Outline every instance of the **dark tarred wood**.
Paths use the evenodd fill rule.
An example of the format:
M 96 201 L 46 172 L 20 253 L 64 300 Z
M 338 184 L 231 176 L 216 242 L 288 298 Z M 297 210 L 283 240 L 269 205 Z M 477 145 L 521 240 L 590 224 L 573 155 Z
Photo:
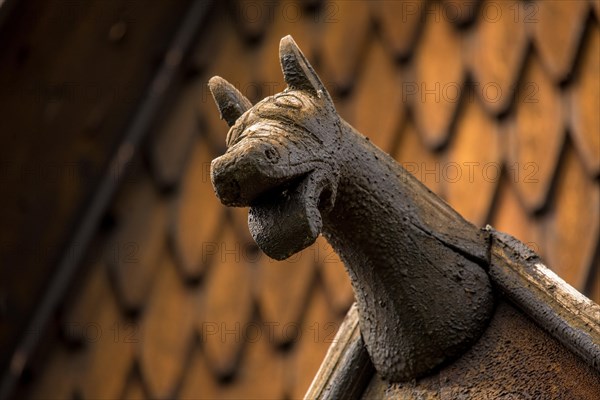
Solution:
M 253 237 L 266 254 L 277 259 L 285 259 L 313 243 L 322 232 L 345 263 L 351 278 L 359 310 L 361 332 L 374 365 L 382 376 L 393 381 L 412 379 L 461 354 L 477 339 L 486 326 L 493 309 L 491 286 L 483 266 L 487 266 L 487 235 L 469 223 L 386 154 L 339 117 L 327 90 L 290 36 L 281 39 L 280 50 L 281 65 L 288 90 L 264 100 L 243 113 L 248 103 L 232 85 L 217 77 L 211 79 L 210 88 L 222 115 L 232 127 L 227 136 L 228 151 L 211 164 L 211 178 L 218 197 L 227 206 L 250 206 L 249 225 Z
M 489 228 L 492 238 L 490 274 L 492 282 L 503 294 L 490 325 L 476 344 L 455 362 L 430 375 L 409 383 L 391 384 L 384 382 L 378 374 L 368 383 L 350 388 L 349 383 L 363 376 L 360 372 L 369 368 L 371 362 L 360 357 L 362 349 L 355 344 L 362 342 L 357 332 L 358 319 L 355 307 L 351 308 L 305 398 L 316 399 L 341 398 L 437 398 L 441 392 L 452 398 L 476 398 L 489 396 L 495 398 L 511 393 L 526 397 L 542 393 L 553 393 L 556 397 L 594 399 L 600 387 L 600 307 L 575 290 L 543 265 L 538 256 L 514 238 Z M 342 397 L 331 396 L 332 393 L 344 393 Z

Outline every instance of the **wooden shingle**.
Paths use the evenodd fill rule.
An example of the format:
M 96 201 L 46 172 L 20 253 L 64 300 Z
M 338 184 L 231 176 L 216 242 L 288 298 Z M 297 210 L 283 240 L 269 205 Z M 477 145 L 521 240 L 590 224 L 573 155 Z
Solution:
M 142 308 L 145 303 L 159 263 L 159 259 L 166 245 L 167 208 L 165 199 L 158 194 L 155 187 L 146 173 L 142 172 L 131 176 L 125 184 L 121 196 L 116 200 L 117 226 L 105 252 L 104 258 L 119 298 L 126 310 L 134 312 Z
M 419 29 L 422 25 L 423 17 L 426 5 L 426 1 L 415 1 L 403 0 L 397 1 L 383 0 L 369 1 L 370 11 L 374 19 L 379 25 L 382 37 L 385 43 L 386 47 L 391 49 L 391 53 L 395 58 L 406 59 L 410 54 L 418 37 Z
M 153 174 L 158 181 L 160 187 L 171 188 L 177 185 L 183 175 L 195 137 L 199 134 L 199 125 L 198 104 L 202 98 L 202 91 L 206 89 L 206 82 L 200 78 L 194 81 L 186 83 L 181 93 L 177 98 L 170 113 L 159 130 L 153 138 L 149 151 L 152 162 Z
M 463 109 L 459 115 L 455 134 L 446 153 L 446 158 L 442 172 L 443 183 L 445 187 L 446 200 L 465 218 L 478 226 L 483 226 L 487 219 L 500 178 L 502 169 L 502 158 L 500 142 L 500 133 L 496 121 L 484 110 L 480 101 L 475 96 L 471 95 L 464 99 Z
M 427 12 L 424 30 L 417 44 L 412 65 L 412 79 L 408 79 L 404 86 L 404 94 L 414 111 L 415 126 L 427 145 L 432 148 L 438 148 L 446 143 L 449 136 L 451 124 L 454 120 L 457 107 L 460 101 L 463 88 L 465 67 L 464 62 L 460 56 L 462 45 L 461 36 L 452 23 L 443 16 L 442 6 L 438 3 L 431 3 Z
M 544 231 L 544 237 L 548 263 L 556 273 L 577 289 L 583 291 L 592 267 L 593 261 L 600 237 L 600 187 L 586 174 L 582 162 L 572 145 L 566 145 L 564 157 L 553 195 L 553 204 L 548 214 Z
M 527 27 L 543 65 L 553 80 L 558 82 L 568 77 L 571 71 L 574 61 L 585 26 L 585 20 L 588 14 L 590 6 L 588 2 L 582 1 L 539 0 L 526 5 L 522 17 Z
M 516 84 L 524 62 L 529 41 L 527 37 L 525 25 L 522 16 L 528 3 L 500 1 L 502 2 L 483 2 L 481 12 L 486 12 L 489 3 L 494 5 L 490 7 L 490 18 L 478 18 L 476 26 L 469 31 L 465 51 L 465 59 L 473 76 L 476 94 L 490 112 L 498 114 L 506 111 L 512 103 Z M 492 15 L 492 9 L 498 13 Z
M 194 315 L 190 295 L 184 285 L 177 271 L 171 254 L 166 250 L 161 256 L 160 269 L 153 292 L 139 326 L 139 337 L 135 341 L 139 366 L 144 384 L 151 398 L 172 398 L 178 386 L 187 363 L 188 355 L 193 343 L 194 323 Z
M 442 183 L 441 170 L 441 156 L 437 153 L 430 150 L 424 143 L 423 139 L 418 133 L 414 126 L 413 120 L 408 118 L 400 134 L 400 140 L 393 155 L 398 162 L 431 190 L 438 195 L 444 197 L 444 191 L 445 187 Z
M 280 344 L 290 344 L 296 337 L 288 334 L 286 327 L 291 326 L 297 326 L 300 322 L 304 311 L 310 298 L 311 288 L 315 281 L 317 245 L 316 244 L 284 261 L 274 261 L 263 254 L 258 261 L 257 277 L 258 281 L 257 294 L 260 314 L 263 321 L 275 324 L 274 331 L 274 342 Z
M 203 282 L 205 290 L 204 309 L 204 326 L 201 332 L 201 339 L 205 355 L 210 368 L 216 377 L 227 378 L 234 374 L 246 342 L 243 333 L 252 316 L 254 305 L 252 298 L 253 277 L 249 261 L 240 249 L 240 240 L 233 227 L 228 223 L 220 240 L 212 242 L 211 252 L 215 252 L 215 261 L 213 266 Z
M 353 122 L 353 126 L 364 135 L 370 138 L 373 143 L 387 152 L 392 152 L 398 135 L 397 133 L 403 121 L 406 110 L 403 101 L 403 84 L 399 69 L 394 63 L 392 58 L 386 53 L 381 42 L 378 38 L 374 38 L 366 56 L 366 61 L 352 97 L 354 102 L 355 111 Z M 385 107 L 374 107 L 375 104 L 385 104 Z
M 321 236 L 317 239 L 316 246 L 316 250 L 318 254 L 320 276 L 324 286 L 326 295 L 334 310 L 341 314 L 345 314 L 354 300 L 354 295 L 348 274 L 343 263 L 326 240 Z
M 353 86 L 359 63 L 368 40 L 370 23 L 368 5 L 364 2 L 350 2 L 329 0 L 324 5 L 326 14 L 322 34 L 322 68 L 323 74 L 322 78 L 329 84 L 330 92 L 332 86 L 336 88 L 333 92 L 346 92 Z
M 306 392 L 321 363 L 323 358 L 334 338 L 338 327 L 341 322 L 341 318 L 333 312 L 329 306 L 322 285 L 316 284 L 309 298 L 308 310 L 301 324 L 296 326 L 297 338 L 295 346 L 286 362 L 286 385 L 288 398 L 302 398 Z
M 196 140 L 192 148 L 191 158 L 182 181 L 182 186 L 178 198 L 174 201 L 170 224 L 170 239 L 174 250 L 176 263 L 186 278 L 191 279 L 198 279 L 211 261 L 212 255 L 205 252 L 205 248 L 219 238 L 225 216 L 224 209 L 214 194 L 210 178 L 210 163 L 213 157 L 208 144 L 205 140 Z
M 63 346 L 58 345 L 54 348 L 48 357 L 43 372 L 38 376 L 30 389 L 29 398 L 33 400 L 39 400 L 52 398 L 59 399 L 64 399 L 73 398 L 75 391 L 74 387 L 80 375 L 80 369 L 82 358 L 80 353 L 78 357 L 74 357 L 73 353 Z
M 521 241 L 537 253 L 543 257 L 544 251 L 542 240 L 540 224 L 533 216 L 529 214 L 517 195 L 512 175 L 505 170 L 502 174 L 494 203 L 493 214 L 490 219 L 490 223 L 496 230 L 508 233 Z
M 590 21 L 588 30 L 579 63 L 579 68 L 576 72 L 568 98 L 571 133 L 575 146 L 580 154 L 589 173 L 596 176 L 600 175 L 600 111 L 600 73 L 600 29 L 598 21 Z
M 257 63 L 256 82 L 261 88 L 262 97 L 270 96 L 280 92 L 286 88 L 281 69 L 279 55 L 279 42 L 282 37 L 290 34 L 302 49 L 305 56 L 312 60 L 317 59 L 317 53 L 320 43 L 318 26 L 316 22 L 321 18 L 328 18 L 320 14 L 311 14 L 304 10 L 300 9 L 296 1 L 287 0 L 279 3 L 273 16 L 273 22 L 266 34 L 263 42 L 257 52 Z M 326 82 L 326 86 L 333 84 L 333 82 Z
M 507 153 L 508 170 L 512 173 L 518 193 L 530 213 L 541 209 L 546 203 L 548 194 L 557 166 L 565 135 L 565 111 L 560 89 L 556 86 L 536 56 L 531 56 L 526 67 L 518 89 L 514 115 L 514 124 L 509 129 L 506 151 Z
M 482 0 L 444 0 L 444 15 L 453 22 L 458 25 L 464 25 L 470 23 L 477 18 L 481 5 Z

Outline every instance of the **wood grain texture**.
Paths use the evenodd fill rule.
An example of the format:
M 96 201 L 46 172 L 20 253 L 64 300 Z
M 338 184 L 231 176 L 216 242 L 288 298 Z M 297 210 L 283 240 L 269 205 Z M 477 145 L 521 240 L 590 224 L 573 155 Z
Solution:
M 354 304 L 348 312 L 343 322 L 340 326 L 332 343 L 322 363 L 304 397 L 306 400 L 335 398 L 354 399 L 360 399 L 366 385 L 373 375 L 374 371 L 360 334 L 358 310 Z
M 600 306 L 584 296 L 541 263 L 539 257 L 509 235 L 493 231 L 490 272 L 491 279 L 507 297 L 521 310 L 570 351 L 591 367 L 600 373 Z M 600 385 L 600 375 L 595 375 L 598 380 Z
M 368 385 L 357 390 L 360 399 L 423 399 L 507 397 L 517 396 L 527 397 L 542 393 L 558 397 L 594 399 L 600 387 L 600 379 L 598 359 L 600 355 L 600 307 L 576 291 L 542 265 L 534 254 L 512 238 L 504 234 L 493 232 L 491 276 L 504 295 L 498 305 L 491 323 L 477 343 L 460 358 L 427 376 L 405 383 L 388 383 L 376 374 Z M 347 377 L 357 377 L 357 366 L 352 370 L 345 370 L 346 362 L 344 358 L 356 352 L 349 347 L 358 339 L 353 334 L 357 327 L 357 322 L 351 309 L 338 334 L 340 341 L 332 346 L 306 398 L 329 398 L 326 393 L 337 388 L 335 382 L 344 380 L 335 374 L 343 373 Z

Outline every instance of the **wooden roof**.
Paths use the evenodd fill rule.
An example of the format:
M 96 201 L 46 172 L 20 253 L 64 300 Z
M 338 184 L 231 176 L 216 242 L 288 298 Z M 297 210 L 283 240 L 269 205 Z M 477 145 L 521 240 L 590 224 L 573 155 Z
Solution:
M 491 236 L 488 274 L 495 290 L 496 307 L 489 325 L 473 346 L 455 359 L 445 363 L 423 376 L 408 382 L 391 383 L 382 378 L 384 373 L 376 370 L 368 355 L 363 337 L 360 333 L 358 307 L 352 306 L 304 399 L 377 399 L 510 398 L 558 398 L 595 399 L 600 391 L 600 306 L 584 296 L 546 267 L 535 253 L 511 236 L 486 227 Z
M 210 161 L 224 150 L 226 129 L 205 86 L 211 75 L 223 76 L 254 101 L 284 89 L 277 56 L 279 38 L 291 33 L 333 94 L 339 113 L 476 225 L 491 224 L 497 229 L 511 233 L 537 251 L 557 274 L 596 301 L 600 301 L 599 245 L 600 225 L 600 146 L 599 13 L 598 1 L 477 2 L 454 1 L 434 2 L 397 1 L 359 2 L 306 0 L 298 1 L 219 2 L 199 36 L 190 67 L 161 125 L 157 126 L 114 201 L 84 265 L 82 277 L 74 285 L 57 317 L 58 335 L 48 337 L 41 360 L 33 364 L 32 377 L 19 390 L 30 398 L 265 398 L 302 398 L 353 298 L 344 268 L 323 240 L 287 262 L 272 262 L 258 251 L 247 231 L 246 210 L 226 210 L 215 198 L 208 176 Z
M 505 301 L 499 303 L 495 314 L 488 328 L 480 340 L 458 360 L 430 376 L 405 384 L 388 384 L 376 375 L 363 394 L 363 399 L 437 399 L 488 398 L 492 399 L 545 398 L 595 399 L 600 389 L 600 373 L 583 363 L 580 359 L 543 331 L 510 304 Z

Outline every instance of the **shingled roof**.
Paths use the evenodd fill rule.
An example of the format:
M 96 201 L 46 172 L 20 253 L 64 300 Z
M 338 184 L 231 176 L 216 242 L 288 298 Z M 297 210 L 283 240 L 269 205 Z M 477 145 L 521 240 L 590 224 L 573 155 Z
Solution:
M 57 318 L 61 334 L 45 341 L 45 353 L 19 391 L 31 398 L 247 398 L 298 398 L 304 395 L 353 297 L 343 266 L 323 239 L 288 262 L 274 262 L 260 252 L 248 234 L 245 209 L 229 210 L 218 203 L 208 176 L 210 161 L 224 151 L 227 126 L 220 118 L 205 84 L 212 75 L 224 76 L 253 101 L 284 89 L 277 53 L 280 38 L 291 33 L 328 87 L 341 115 L 476 225 L 490 224 L 517 237 L 539 253 L 558 275 L 599 303 L 600 299 L 600 77 L 600 1 L 473 2 L 469 1 L 392 1 L 362 2 L 308 0 L 300 2 L 288 1 L 222 2 L 213 8 L 211 18 L 198 37 L 189 70 L 163 122 L 152 132 L 112 205 L 82 268 L 84 274 L 73 286 Z

